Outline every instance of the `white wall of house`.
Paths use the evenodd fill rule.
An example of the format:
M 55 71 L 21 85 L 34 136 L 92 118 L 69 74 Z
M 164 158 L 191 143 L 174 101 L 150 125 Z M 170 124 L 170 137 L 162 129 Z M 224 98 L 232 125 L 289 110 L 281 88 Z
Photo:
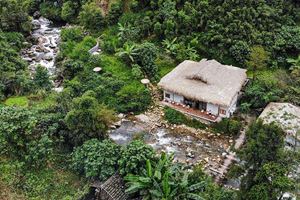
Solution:
M 237 106 L 238 92 L 234 97 L 228 110 L 231 115 L 234 113 L 237 107 Z
M 220 106 L 219 109 L 219 116 L 223 118 L 229 118 L 230 116 L 229 108 L 228 107 Z M 222 111 L 222 110 L 225 111 L 225 115 Z
M 173 101 L 177 103 L 183 103 L 184 99 L 184 97 L 180 95 L 178 95 L 174 93 L 166 91 L 164 91 L 164 99 L 168 100 L 169 101 Z M 171 95 L 170 96 L 168 99 L 167 94 Z
M 184 101 L 184 97 L 180 95 L 174 94 L 174 102 L 181 103 L 185 102 Z
M 214 104 L 208 103 L 207 104 L 207 111 L 214 115 L 218 115 L 219 111 L 219 106 Z
M 228 118 L 233 114 L 237 107 L 237 104 L 238 92 L 234 97 L 229 107 L 220 107 L 220 110 L 225 110 L 226 112 L 226 114 L 225 115 L 220 112 L 220 114 L 219 115 L 224 118 Z
M 228 107 L 220 106 L 215 104 L 209 103 L 207 103 L 207 108 L 206 110 L 212 114 L 218 116 L 218 115 L 222 118 L 229 118 L 236 109 L 237 107 L 238 92 L 233 99 L 230 106 Z M 164 91 L 164 99 L 170 101 L 171 101 L 182 104 L 184 101 L 184 97 L 168 91 Z M 222 111 L 223 109 L 223 113 Z M 225 114 L 224 112 L 225 110 Z

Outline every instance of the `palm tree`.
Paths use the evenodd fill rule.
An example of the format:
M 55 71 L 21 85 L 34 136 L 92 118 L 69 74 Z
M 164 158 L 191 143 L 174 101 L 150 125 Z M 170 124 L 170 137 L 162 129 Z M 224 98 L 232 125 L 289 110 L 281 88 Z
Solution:
M 118 56 L 122 59 L 127 63 L 129 64 L 131 63 L 129 62 L 134 63 L 134 56 L 137 55 L 137 50 L 136 45 L 127 43 L 126 42 L 121 50 L 120 48 L 116 54 Z
M 179 46 L 176 42 L 177 38 L 176 36 L 173 40 L 165 39 L 165 41 L 164 39 L 162 43 L 166 49 L 166 52 L 169 54 L 176 56 L 176 54 Z

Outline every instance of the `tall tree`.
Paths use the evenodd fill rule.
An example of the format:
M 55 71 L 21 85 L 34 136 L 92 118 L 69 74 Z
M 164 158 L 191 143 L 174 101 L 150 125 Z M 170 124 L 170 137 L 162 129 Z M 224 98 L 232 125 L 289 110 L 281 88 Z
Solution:
M 246 63 L 248 67 L 253 73 L 253 77 L 254 81 L 256 78 L 256 74 L 257 70 L 258 70 L 262 69 L 266 67 L 267 63 L 269 60 L 269 54 L 267 51 L 266 52 L 262 46 L 254 46 L 251 50 L 250 57 L 248 61 Z
M 48 70 L 44 67 L 40 65 L 36 67 L 36 69 L 33 80 L 36 87 L 36 89 L 41 89 L 50 90 L 52 85 L 52 84 L 49 78 L 51 76 L 48 74 Z
M 106 136 L 106 132 L 111 122 L 115 119 L 113 111 L 98 103 L 94 93 L 92 91 L 88 91 L 80 97 L 75 98 L 73 101 L 73 109 L 68 112 L 65 118 L 65 122 L 68 127 L 71 131 L 69 135 L 71 142 L 76 145 L 81 144 L 85 141 L 92 138 L 103 138 Z
M 291 180 L 287 176 L 290 167 L 291 167 L 284 151 L 284 131 L 275 124 L 265 124 L 260 120 L 257 121 L 251 124 L 246 134 L 246 138 L 247 142 L 245 147 L 241 152 L 241 157 L 245 162 L 246 176 L 243 176 L 240 193 L 240 199 L 247 200 L 249 199 L 254 200 L 274 200 L 279 198 L 283 193 L 291 190 L 293 185 Z

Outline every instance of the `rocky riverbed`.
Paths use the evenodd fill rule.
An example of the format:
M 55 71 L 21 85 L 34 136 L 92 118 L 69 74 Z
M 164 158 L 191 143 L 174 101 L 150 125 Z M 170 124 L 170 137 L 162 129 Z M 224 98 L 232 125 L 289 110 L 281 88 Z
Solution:
M 209 130 L 203 130 L 190 128 L 183 125 L 179 126 L 169 124 L 161 118 L 162 113 L 157 110 L 155 111 L 150 111 L 133 117 L 123 118 L 115 125 L 118 128 L 112 129 L 109 133 L 109 137 L 117 143 L 122 145 L 126 145 L 135 138 L 139 138 L 159 152 L 163 151 L 169 153 L 174 153 L 175 161 L 188 164 L 190 166 L 201 164 L 206 172 L 214 177 L 218 176 L 218 171 L 222 166 L 224 160 L 229 153 L 229 149 L 233 142 L 232 138 L 209 132 Z
M 29 64 L 29 68 L 31 72 L 34 72 L 36 67 L 39 65 L 41 65 L 46 68 L 51 76 L 55 75 L 56 68 L 55 63 L 55 59 L 58 53 L 59 47 L 58 47 L 60 40 L 60 36 L 61 26 L 55 26 L 52 22 L 47 19 L 43 17 L 36 18 L 32 21 L 33 29 L 31 36 L 33 40 L 33 45 L 26 49 L 23 49 L 21 53 L 24 60 L 26 60 Z M 59 90 L 59 87 L 54 89 Z

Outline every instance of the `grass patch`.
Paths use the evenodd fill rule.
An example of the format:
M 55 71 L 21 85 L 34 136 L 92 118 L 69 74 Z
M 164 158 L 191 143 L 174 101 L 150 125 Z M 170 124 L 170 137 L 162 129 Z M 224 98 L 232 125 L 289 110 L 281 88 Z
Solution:
M 29 101 L 27 97 L 25 96 L 19 96 L 15 97 L 11 97 L 7 99 L 4 103 L 5 105 L 10 106 L 24 107 L 28 107 L 29 103 Z
M 32 107 L 40 109 L 44 109 L 52 107 L 56 105 L 56 99 L 57 93 L 51 92 L 53 93 L 51 93 L 47 96 L 39 100 L 31 101 L 30 103 Z
M 102 56 L 101 54 L 101 66 L 105 72 L 109 72 L 115 75 L 124 81 L 128 81 L 133 79 L 133 77 L 131 73 L 131 68 L 124 63 L 120 61 L 117 57 L 111 55 L 107 55 L 103 54 Z
M 62 169 L 58 169 L 50 167 L 44 169 L 38 170 L 25 170 L 21 167 L 19 162 L 13 161 L 6 159 L 0 158 L 0 198 L 4 195 L 13 197 L 20 197 L 20 199 L 34 199 L 45 200 L 68 199 L 78 199 L 86 193 L 88 188 L 87 182 L 68 170 Z M 5 189 L 6 194 L 1 193 L 3 191 L 2 188 Z M 19 198 L 12 198 L 17 199 Z
M 198 129 L 203 129 L 207 128 L 207 125 L 202 123 L 199 121 L 195 119 L 192 119 L 188 117 L 180 112 L 173 109 L 167 107 L 164 111 L 165 115 L 165 119 L 170 123 L 180 125 L 184 124 L 190 127 L 192 127 Z

